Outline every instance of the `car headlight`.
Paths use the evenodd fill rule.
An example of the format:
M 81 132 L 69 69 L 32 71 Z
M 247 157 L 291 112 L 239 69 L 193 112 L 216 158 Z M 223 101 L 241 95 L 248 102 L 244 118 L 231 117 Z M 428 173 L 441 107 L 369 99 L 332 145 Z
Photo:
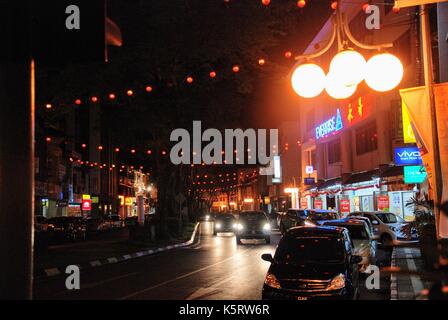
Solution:
M 396 227 L 392 226 L 389 227 L 392 231 L 397 232 L 399 229 Z
M 263 229 L 265 231 L 270 231 L 271 229 L 271 227 L 269 223 L 265 223 L 267 224 L 264 224 Z
M 237 230 L 243 230 L 244 228 L 244 226 L 242 224 L 238 223 L 237 223 L 233 225 L 233 228 Z
M 275 276 L 275 275 L 269 272 L 268 273 L 266 276 L 264 284 L 265 282 L 265 286 L 266 285 L 272 288 L 279 289 L 281 288 L 280 284 L 278 280 Z
M 218 222 L 215 226 L 216 229 L 220 229 L 221 228 L 221 224 L 219 223 Z
M 208 216 L 207 214 L 205 217 L 206 220 L 209 220 L 210 218 L 209 214 Z
M 343 274 L 339 274 L 332 279 L 330 285 L 328 286 L 326 290 L 328 291 L 337 290 L 341 289 L 345 287 L 345 277 Z

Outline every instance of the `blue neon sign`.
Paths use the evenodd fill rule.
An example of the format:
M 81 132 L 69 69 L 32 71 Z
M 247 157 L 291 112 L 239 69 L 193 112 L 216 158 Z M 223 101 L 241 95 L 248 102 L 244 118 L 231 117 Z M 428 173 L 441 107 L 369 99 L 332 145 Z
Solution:
M 422 163 L 422 159 L 418 147 L 399 147 L 395 148 L 394 153 L 395 164 L 400 165 L 421 165 Z
M 340 111 L 341 110 L 337 109 L 336 113 L 337 114 L 332 117 L 326 121 L 315 128 L 316 136 L 316 140 L 327 137 L 331 134 L 341 130 L 342 128 L 343 130 L 343 125 Z

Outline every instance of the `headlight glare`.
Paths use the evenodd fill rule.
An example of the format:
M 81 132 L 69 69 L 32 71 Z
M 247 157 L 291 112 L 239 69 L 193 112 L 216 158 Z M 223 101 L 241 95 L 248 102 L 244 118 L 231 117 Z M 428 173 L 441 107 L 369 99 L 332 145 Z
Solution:
M 264 284 L 268 286 L 276 289 L 280 289 L 281 287 L 279 282 L 275 276 L 275 275 L 269 272 L 268 273 L 266 276 Z

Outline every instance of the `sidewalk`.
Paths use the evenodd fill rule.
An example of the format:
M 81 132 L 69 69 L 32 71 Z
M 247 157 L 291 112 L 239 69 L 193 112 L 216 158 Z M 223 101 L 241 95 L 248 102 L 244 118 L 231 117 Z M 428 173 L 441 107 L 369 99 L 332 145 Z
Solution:
M 391 274 L 391 300 L 418 300 L 424 291 L 430 286 L 430 282 L 417 275 L 397 274 Z M 393 249 L 392 256 L 391 267 L 398 267 L 402 271 L 406 272 L 407 271 L 413 272 L 424 271 L 424 263 L 421 256 L 420 249 L 417 247 L 396 247 Z
M 199 227 L 199 222 L 190 230 L 184 230 L 189 232 L 179 239 L 174 239 L 168 243 L 164 242 L 146 243 L 134 243 L 126 239 L 114 241 L 90 241 L 87 243 L 79 242 L 79 245 L 73 245 L 65 247 L 52 249 L 47 255 L 40 256 L 36 256 L 34 260 L 34 277 L 38 278 L 56 276 L 64 273 L 67 265 L 77 265 L 82 269 L 86 269 L 119 262 L 154 254 L 193 244 L 195 238 Z

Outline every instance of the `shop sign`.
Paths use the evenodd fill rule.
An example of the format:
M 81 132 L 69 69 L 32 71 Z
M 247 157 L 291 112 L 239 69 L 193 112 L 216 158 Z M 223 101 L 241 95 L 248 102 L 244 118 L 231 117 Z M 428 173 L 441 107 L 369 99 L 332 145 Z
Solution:
M 416 147 L 396 147 L 394 151 L 394 157 L 396 166 L 397 165 L 421 165 L 422 163 L 422 159 L 420 153 L 419 148 L 415 146 Z
M 306 197 L 304 197 L 300 199 L 300 205 L 302 209 L 307 209 L 308 207 L 308 201 Z
M 323 203 L 322 199 L 315 199 L 314 202 L 314 209 L 323 209 Z
M 423 183 L 425 180 L 427 176 L 426 170 L 424 166 L 405 166 L 404 169 L 404 182 L 407 184 L 416 184 Z
M 132 197 L 125 197 L 125 205 L 128 206 L 132 206 L 134 201 Z
M 341 214 L 347 214 L 351 212 L 350 204 L 350 200 L 348 199 L 341 199 L 340 202 L 340 210 Z
M 407 107 L 404 101 L 402 99 L 402 117 L 403 133 L 404 143 L 416 143 L 416 140 L 413 128 L 411 123 L 409 114 L 407 110 Z
M 58 200 L 57 203 L 57 207 L 67 207 L 68 205 L 68 201 L 64 200 Z
M 89 194 L 83 194 L 82 197 L 83 200 L 87 200 L 91 199 Z
M 305 173 L 307 174 L 311 174 L 315 171 L 314 170 L 313 166 L 309 165 L 305 167 Z
M 93 196 L 91 197 L 92 203 L 99 203 L 99 197 L 97 196 Z
M 304 180 L 304 184 L 307 185 L 312 186 L 316 184 L 315 182 L 315 178 L 313 177 L 309 178 L 311 177 L 305 177 Z
M 350 126 L 355 124 L 369 117 L 371 113 L 372 109 L 373 102 L 372 100 L 373 98 L 370 94 L 365 96 L 360 96 L 356 99 L 352 101 L 347 105 L 342 107 L 343 120 L 345 125 Z
M 336 115 L 333 116 L 329 119 L 315 128 L 316 140 L 327 137 L 331 134 L 334 134 L 339 131 L 343 129 L 343 125 L 341 115 L 341 113 L 339 109 L 336 110 Z
M 47 199 L 42 199 L 41 202 L 42 203 L 42 207 L 48 207 L 49 205 L 49 200 Z
M 378 206 L 378 210 L 382 211 L 387 210 L 389 209 L 390 205 L 389 196 L 385 195 L 379 195 L 377 199 Z
M 83 199 L 82 202 L 82 211 L 91 211 L 92 206 L 91 203 L 92 205 L 92 200 L 88 199 Z
M 77 203 L 69 203 L 67 210 L 68 217 L 69 216 L 77 216 L 81 215 L 81 204 Z
M 118 196 L 119 200 L 120 206 L 124 206 L 125 202 L 125 197 L 121 195 Z

